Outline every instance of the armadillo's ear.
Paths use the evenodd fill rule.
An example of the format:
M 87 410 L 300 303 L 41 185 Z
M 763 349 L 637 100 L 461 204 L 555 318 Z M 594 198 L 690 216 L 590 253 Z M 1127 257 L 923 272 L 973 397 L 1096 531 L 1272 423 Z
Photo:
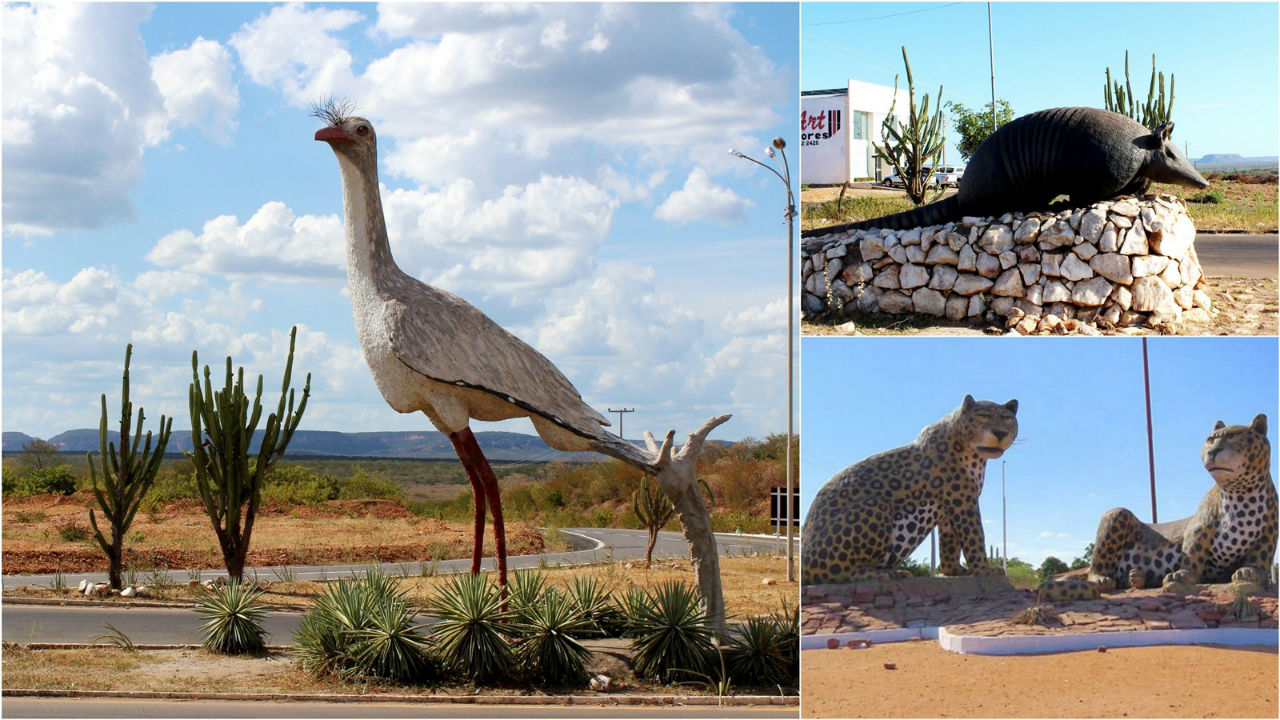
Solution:
M 1153 134 L 1160 138 L 1161 141 L 1167 141 L 1171 135 L 1174 125 L 1171 121 L 1166 121 L 1162 123 L 1154 130 Z

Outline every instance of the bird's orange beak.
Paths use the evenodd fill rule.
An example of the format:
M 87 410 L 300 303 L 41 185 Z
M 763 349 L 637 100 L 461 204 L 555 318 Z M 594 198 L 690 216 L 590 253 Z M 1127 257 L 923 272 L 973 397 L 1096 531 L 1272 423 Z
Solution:
M 333 143 L 349 144 L 355 142 L 347 137 L 340 127 L 336 126 L 330 126 L 317 131 L 314 139 L 317 141 L 323 141 Z

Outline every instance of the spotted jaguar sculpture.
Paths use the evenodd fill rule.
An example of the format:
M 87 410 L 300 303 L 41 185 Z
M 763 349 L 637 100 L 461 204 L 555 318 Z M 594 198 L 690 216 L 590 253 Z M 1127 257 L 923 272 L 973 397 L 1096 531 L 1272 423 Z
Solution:
M 961 407 L 924 429 L 912 444 L 871 456 L 840 471 L 819 490 L 807 515 L 801 551 L 803 582 L 808 585 L 839 583 L 883 577 L 915 550 L 935 526 L 939 529 L 940 569 L 944 575 L 995 575 L 1002 571 L 988 564 L 978 500 L 983 485 L 986 462 L 1003 454 L 1017 437 L 1017 399 L 1001 404 L 965 397 Z

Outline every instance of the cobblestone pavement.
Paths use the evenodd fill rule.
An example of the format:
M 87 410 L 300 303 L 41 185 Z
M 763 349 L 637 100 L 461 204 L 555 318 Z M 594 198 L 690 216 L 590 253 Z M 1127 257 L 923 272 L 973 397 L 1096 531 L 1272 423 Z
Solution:
M 1253 610 L 1237 620 L 1230 607 L 1235 595 L 1231 585 L 1201 585 L 1198 594 L 1184 596 L 1164 592 L 1159 589 L 1123 591 L 1105 594 L 1095 600 L 1048 604 L 1050 618 L 1042 624 L 1018 624 L 1011 621 L 1019 614 L 1036 604 L 1036 591 L 1013 589 L 1004 577 L 912 578 L 890 581 L 869 581 L 837 585 L 807 586 L 802 589 L 801 633 L 815 635 L 904 628 L 945 626 L 954 634 L 990 636 L 1064 634 L 1143 630 L 1227 627 L 1277 628 L 1277 596 L 1275 588 L 1251 599 Z

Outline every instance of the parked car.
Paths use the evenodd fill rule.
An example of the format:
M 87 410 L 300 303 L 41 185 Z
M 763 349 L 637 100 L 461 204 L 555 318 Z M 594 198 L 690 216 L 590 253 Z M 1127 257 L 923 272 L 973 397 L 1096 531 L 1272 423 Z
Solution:
M 935 182 L 944 187 L 958 187 L 964 172 L 966 166 L 958 165 L 944 165 L 938 167 L 935 171 Z
M 888 187 L 905 188 L 905 183 L 897 173 L 893 173 L 882 180 L 881 184 Z M 936 183 L 936 176 L 930 174 L 928 185 L 933 187 Z M 922 169 L 927 174 L 931 173 L 932 169 L 927 166 Z

